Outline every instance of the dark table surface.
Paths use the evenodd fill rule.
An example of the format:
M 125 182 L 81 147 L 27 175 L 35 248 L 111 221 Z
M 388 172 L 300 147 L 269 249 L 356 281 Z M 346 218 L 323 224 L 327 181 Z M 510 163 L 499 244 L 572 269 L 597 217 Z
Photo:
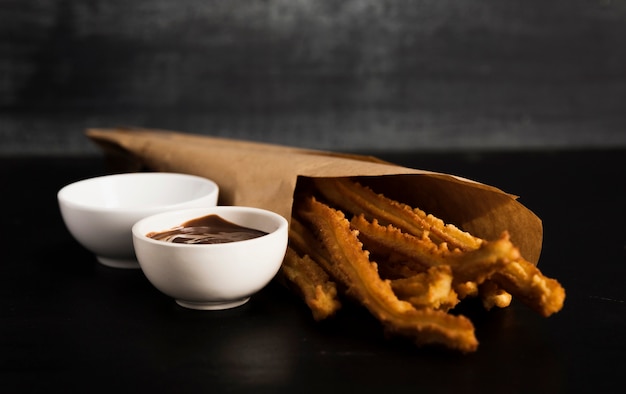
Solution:
M 544 226 L 544 244 L 539 266 L 545 274 L 558 279 L 568 291 L 563 311 L 549 318 L 540 317 L 516 301 L 509 308 L 487 312 L 477 305 L 467 305 L 463 311 L 474 322 L 480 345 L 477 352 L 465 355 L 429 348 L 419 348 L 383 337 L 379 324 L 362 309 L 349 307 L 333 320 L 316 324 L 304 304 L 277 284 L 269 285 L 244 306 L 227 311 L 207 312 L 185 310 L 151 286 L 140 270 L 121 270 L 104 267 L 72 239 L 61 221 L 55 192 L 70 181 L 108 173 L 101 157 L 0 157 L 3 251 L 0 263 L 0 392 L 101 392 L 149 390 L 160 392 L 424 392 L 617 392 L 622 385 L 621 375 L 626 369 L 626 212 L 626 151 L 604 151 L 377 154 L 381 158 L 412 167 L 455 174 L 483 182 L 520 196 L 520 201 L 542 218 Z

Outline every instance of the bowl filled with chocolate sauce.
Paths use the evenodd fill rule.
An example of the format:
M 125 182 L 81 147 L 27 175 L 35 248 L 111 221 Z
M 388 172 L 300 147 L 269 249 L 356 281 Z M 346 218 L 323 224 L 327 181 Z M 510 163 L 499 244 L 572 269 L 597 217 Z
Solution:
M 288 239 L 288 221 L 275 212 L 253 207 L 231 206 L 216 206 L 212 207 L 171 211 L 150 216 L 140 220 L 132 228 L 134 248 L 140 266 L 148 280 L 161 292 L 171 297 L 182 307 L 200 310 L 219 310 L 233 308 L 244 304 L 273 279 L 279 270 L 286 251 Z
M 187 174 L 160 172 L 139 172 L 107 175 L 81 180 L 65 186 L 58 191 L 57 197 L 62 217 L 67 228 L 73 237 L 84 247 L 96 255 L 97 261 L 106 266 L 118 268 L 140 268 L 134 252 L 131 228 L 139 219 L 158 213 L 173 210 L 216 206 L 218 200 L 219 188 L 215 182 L 206 178 Z

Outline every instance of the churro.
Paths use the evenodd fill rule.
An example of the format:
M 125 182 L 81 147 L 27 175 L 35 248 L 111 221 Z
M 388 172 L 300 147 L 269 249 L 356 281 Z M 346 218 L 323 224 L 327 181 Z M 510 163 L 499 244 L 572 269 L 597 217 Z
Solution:
M 474 326 L 465 316 L 457 316 L 433 309 L 416 309 L 411 303 L 398 299 L 392 289 L 390 282 L 380 279 L 375 263 L 369 260 L 369 253 L 362 249 L 362 245 L 357 236 L 358 232 L 350 228 L 350 224 L 343 213 L 317 201 L 312 196 L 299 207 L 298 214 L 316 228 L 323 246 L 330 256 L 336 277 L 345 287 L 346 294 L 357 300 L 375 316 L 383 325 L 388 334 L 398 335 L 409 338 L 418 345 L 437 344 L 467 352 L 475 350 L 478 344 L 474 334 Z
M 506 231 L 494 240 L 482 239 L 417 208 L 391 199 L 347 178 L 313 180 L 314 187 L 296 195 L 290 229 L 290 247 L 283 267 L 283 276 L 294 285 L 312 311 L 315 320 L 322 320 L 335 314 L 340 307 L 339 297 L 343 295 L 354 298 L 380 321 L 386 332 L 405 337 L 419 345 L 437 344 L 464 352 L 475 351 L 478 344 L 471 321 L 465 317 L 449 313 L 466 297 L 480 297 L 486 309 L 508 307 L 514 296 L 543 316 L 549 316 L 562 308 L 566 293 L 557 280 L 544 276 L 538 268 L 523 258 Z

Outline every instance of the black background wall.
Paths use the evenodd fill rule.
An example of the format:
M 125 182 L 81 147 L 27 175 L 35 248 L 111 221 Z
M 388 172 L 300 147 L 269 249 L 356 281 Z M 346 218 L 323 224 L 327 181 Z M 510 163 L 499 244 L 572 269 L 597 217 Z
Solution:
M 269 0 L 265 1 L 149 0 L 0 0 L 0 154 L 83 154 L 97 151 L 83 135 L 84 128 L 124 125 L 152 127 L 317 148 L 352 151 L 401 150 L 578 148 L 626 146 L 626 0 L 477 0 L 359 1 Z

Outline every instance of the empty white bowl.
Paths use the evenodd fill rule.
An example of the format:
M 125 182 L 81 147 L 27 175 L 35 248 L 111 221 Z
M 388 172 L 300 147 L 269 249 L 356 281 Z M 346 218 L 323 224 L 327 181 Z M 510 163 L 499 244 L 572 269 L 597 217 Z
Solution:
M 286 251 L 288 239 L 288 221 L 277 213 L 257 208 L 234 206 L 215 206 L 217 207 L 176 211 L 158 214 L 142 219 L 135 224 L 132 229 L 135 251 L 142 270 L 149 281 L 161 292 L 175 299 L 178 304 L 187 308 L 203 310 L 218 310 L 236 307 L 244 304 L 256 293 L 268 284 L 278 272 Z M 149 237 L 148 233 L 165 231 L 181 225 L 190 220 L 203 217 L 209 215 L 216 215 L 225 220 L 241 226 L 263 231 L 267 234 L 257 238 L 226 243 L 210 244 L 191 244 L 167 242 Z
M 79 243 L 96 255 L 98 261 L 104 265 L 119 268 L 139 268 L 134 252 L 131 229 L 136 222 L 144 217 L 165 211 L 199 207 L 211 207 L 217 204 L 219 189 L 217 183 L 205 178 L 186 174 L 154 172 L 109 175 L 82 180 L 65 186 L 58 192 L 57 197 L 62 217 L 68 230 Z

